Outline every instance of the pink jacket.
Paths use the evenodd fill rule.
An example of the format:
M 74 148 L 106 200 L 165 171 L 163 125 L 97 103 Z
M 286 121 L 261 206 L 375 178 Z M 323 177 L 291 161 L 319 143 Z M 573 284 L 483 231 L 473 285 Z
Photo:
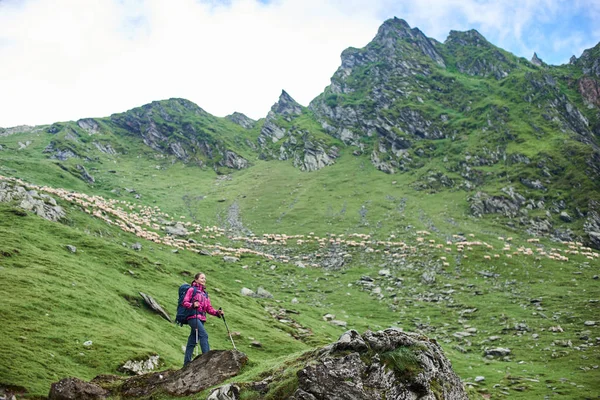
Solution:
M 199 303 L 198 312 L 187 318 L 188 319 L 198 318 L 202 321 L 206 321 L 206 312 L 216 317 L 217 311 L 212 306 L 209 298 L 207 293 L 205 291 L 205 287 L 193 282 L 191 287 L 188 290 L 182 302 L 183 306 L 189 309 L 193 309 L 193 302 L 198 301 Z M 196 296 L 192 300 L 192 295 L 195 287 L 197 288 L 196 292 Z

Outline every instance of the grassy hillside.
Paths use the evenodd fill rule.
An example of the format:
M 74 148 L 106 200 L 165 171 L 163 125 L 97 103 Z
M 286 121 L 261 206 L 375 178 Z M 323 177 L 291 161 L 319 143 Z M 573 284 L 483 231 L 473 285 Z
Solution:
M 303 353 L 336 340 L 346 329 L 375 330 L 395 326 L 427 335 L 440 343 L 474 398 L 592 398 L 600 392 L 600 292 L 598 270 L 600 253 L 588 247 L 600 197 L 599 116 L 593 93 L 581 93 L 581 82 L 595 88 L 594 65 L 597 47 L 572 65 L 541 68 L 491 45 L 478 32 L 452 33 L 446 44 L 434 43 L 398 19 L 387 21 L 374 41 L 363 49 L 347 49 L 330 86 L 305 109 L 284 93 L 265 120 L 214 117 L 185 99 L 159 101 L 109 117 L 60 122 L 8 135 L 0 131 L 0 181 L 50 194 L 66 212 L 65 218 L 53 223 L 21 208 L 21 200 L 0 201 L 0 385 L 33 398 L 46 396 L 51 383 L 69 375 L 88 380 L 99 374 L 119 374 L 118 367 L 126 360 L 158 353 L 164 368 L 180 368 L 187 332 L 153 313 L 143 303 L 139 291 L 150 295 L 174 315 L 177 287 L 198 271 L 206 272 L 213 305 L 224 309 L 239 348 L 251 358 L 248 366 L 233 381 L 247 383 L 274 376 L 267 398 L 287 398 L 295 389 Z M 231 345 L 221 321 L 210 317 L 207 327 L 213 349 L 228 349 Z M 241 296 L 241 289 L 261 286 L 273 295 L 272 300 Z M 166 234 L 173 226 L 187 229 L 189 235 L 177 239 Z M 511 350 L 507 356 L 485 356 L 490 349 L 499 347 Z M 328 313 L 347 323 L 345 328 L 322 319 Z M 261 398 L 246 385 L 243 399 Z M 139 241 L 142 250 L 131 249 Z
M 166 368 L 179 368 L 188 329 L 173 326 L 141 305 L 140 291 L 147 293 L 173 313 L 177 286 L 198 270 L 207 272 L 213 303 L 226 309 L 229 326 L 242 334 L 235 342 L 252 360 L 240 380 L 256 380 L 292 354 L 334 341 L 344 330 L 321 320 L 329 312 L 359 331 L 396 326 L 425 333 L 441 342 L 460 377 L 494 398 L 507 391 L 515 398 L 532 398 L 554 393 L 581 398 L 598 390 L 596 365 L 600 356 L 594 341 L 597 327 L 582 324 L 597 317 L 600 292 L 596 278 L 598 259 L 577 254 L 562 262 L 539 254 L 538 247 L 549 253 L 553 247 L 569 252 L 568 245 L 546 242 L 531 245 L 518 230 L 509 231 L 490 220 L 467 218 L 461 192 L 414 191 L 414 174 L 389 176 L 375 170 L 364 158 L 345 155 L 336 165 L 307 175 L 285 163 L 262 162 L 224 178 L 213 171 L 176 163 L 157 170 L 152 159 L 119 157 L 111 166 L 117 172 L 106 172 L 98 162 L 95 186 L 88 186 L 50 161 L 27 162 L 20 157 L 7 158 L 1 172 L 20 171 L 19 176 L 37 184 L 44 183 L 125 201 L 124 209 L 134 213 L 143 206 L 160 206 L 162 212 L 209 229 L 213 224 L 226 228 L 230 220 L 236 218 L 256 235 L 275 233 L 325 239 L 323 246 L 316 241 L 253 245 L 204 232 L 190 236 L 204 246 L 243 246 L 281 257 L 274 260 L 244 254 L 238 263 L 226 264 L 220 256 L 209 257 L 142 240 L 83 212 L 81 207 L 62 200 L 68 218 L 57 224 L 20 211 L 16 204 L 3 204 L 0 235 L 3 284 L 3 339 L 0 344 L 3 360 L 2 385 L 26 387 L 30 394 L 45 395 L 51 383 L 71 374 L 87 380 L 100 373 L 114 373 L 122 361 L 152 353 L 160 354 Z M 230 348 L 222 322 L 212 318 L 207 325 L 213 348 Z M 300 312 L 288 316 L 313 333 L 296 341 L 299 331 L 271 316 L 279 308 Z M 259 300 L 240 296 L 241 287 L 255 288 L 262 286 L 274 295 L 274 300 Z M 484 358 L 484 349 L 498 346 L 511 348 L 512 355 L 505 361 Z M 330 253 L 347 254 L 342 269 L 322 269 L 322 261 Z M 459 251 L 455 235 L 487 243 Z M 374 293 L 358 284 L 365 274 L 374 279 L 382 294 Z M 290 371 L 279 393 L 293 391 L 294 373 Z M 364 241 L 353 234 L 371 234 L 364 247 L 349 245 L 349 241 Z M 509 258 L 502 249 L 510 235 L 512 239 Z M 144 246 L 139 253 L 129 248 L 137 240 Z M 436 282 L 426 283 L 422 274 L 433 274 Z M 295 257 L 305 262 L 309 268 L 297 268 Z M 66 244 L 77 246 L 77 254 L 68 253 Z M 525 255 L 519 248 L 532 248 L 534 256 Z M 260 340 L 262 348 L 249 347 L 252 340 Z M 389 269 L 390 277 L 379 276 L 380 269 Z M 485 376 L 485 381 L 474 384 L 475 376 Z M 86 340 L 93 340 L 92 348 L 82 346 Z M 563 332 L 549 331 L 559 325 Z M 34 296 L 24 295 L 33 288 Z

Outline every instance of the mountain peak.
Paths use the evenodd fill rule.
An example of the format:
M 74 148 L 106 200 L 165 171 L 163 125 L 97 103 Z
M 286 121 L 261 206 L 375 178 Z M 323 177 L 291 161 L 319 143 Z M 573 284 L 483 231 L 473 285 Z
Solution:
M 484 36 L 475 29 L 473 29 L 466 31 L 459 31 L 451 30 L 444 44 L 455 44 L 464 46 L 468 45 L 480 47 L 481 46 L 489 46 L 490 44 Z
M 248 117 L 244 114 L 236 111 L 236 112 L 226 116 L 225 118 L 243 127 L 244 128 L 249 129 L 253 127 L 256 122 L 256 121 Z
M 272 112 L 279 115 L 297 115 L 301 114 L 302 110 L 302 106 L 298 103 L 283 89 L 277 102 L 272 106 L 271 111 Z
M 403 39 L 411 43 L 415 44 L 418 49 L 424 54 L 429 57 L 440 66 L 445 67 L 444 59 L 438 54 L 432 41 L 428 38 L 417 28 L 411 28 L 409 24 L 404 20 L 396 17 L 385 21 L 380 27 L 374 39 L 367 47 L 375 45 L 382 47 L 385 52 L 394 54 L 398 49 L 397 39 Z
M 539 58 L 536 52 L 535 51 L 530 61 L 533 64 L 537 66 L 542 66 L 545 64 L 542 59 Z

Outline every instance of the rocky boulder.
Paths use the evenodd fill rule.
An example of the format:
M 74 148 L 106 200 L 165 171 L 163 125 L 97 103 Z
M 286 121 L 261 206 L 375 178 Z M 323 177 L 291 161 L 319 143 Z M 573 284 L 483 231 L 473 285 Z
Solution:
M 298 372 L 299 387 L 291 398 L 295 400 L 338 399 L 430 399 L 468 399 L 462 383 L 452 369 L 451 364 L 438 344 L 424 336 L 391 328 L 377 332 L 368 331 L 362 335 L 353 330 L 344 333 L 338 342 L 321 350 L 316 360 L 305 367 Z
M 122 364 L 118 369 L 121 372 L 131 375 L 142 375 L 153 371 L 159 366 L 160 362 L 160 357 L 157 355 L 150 355 L 148 358 L 139 360 L 129 360 Z
M 248 360 L 246 355 L 236 350 L 228 351 L 217 350 L 200 355 L 185 367 L 176 371 L 170 370 L 145 374 L 124 379 L 117 376 L 101 376 L 94 378 L 90 383 L 74 378 L 67 378 L 52 384 L 49 396 L 50 400 L 91 400 L 113 398 L 154 398 L 157 392 L 173 396 L 189 396 L 221 383 L 239 373 Z
M 76 168 L 80 173 L 81 178 L 86 182 L 89 184 L 91 184 L 95 183 L 95 178 L 91 175 L 89 173 L 85 167 L 82 165 L 78 164 L 77 163 Z
M 87 118 L 85 119 L 81 119 L 77 121 L 77 125 L 82 129 L 86 131 L 87 133 L 91 135 L 95 134 L 99 132 L 100 128 L 99 124 L 93 119 L 91 118 Z
M 65 212 L 62 207 L 58 206 L 55 199 L 45 194 L 40 194 L 36 191 L 28 189 L 22 186 L 6 181 L 0 181 L 0 202 L 18 202 L 19 207 L 27 211 L 31 211 L 43 218 L 53 221 L 57 221 L 65 217 Z
M 584 224 L 584 231 L 588 234 L 589 240 L 590 245 L 597 249 L 600 249 L 600 204 L 592 200 L 591 200 L 589 204 L 589 208 L 590 210 Z
M 167 374 L 159 372 L 132 378 L 126 381 L 122 388 L 121 392 L 124 397 L 135 397 L 150 396 L 154 391 L 160 390 L 174 396 L 188 396 L 218 384 L 238 374 L 248 359 L 246 355 L 236 350 L 228 351 L 221 351 L 217 350 L 202 354 L 185 367 L 180 370 Z
M 48 397 L 49 400 L 88 400 L 105 399 L 109 394 L 109 392 L 101 387 L 91 383 L 80 380 L 76 378 L 67 378 L 52 384 Z
M 169 226 L 165 227 L 165 229 L 166 233 L 172 236 L 186 236 L 190 234 L 183 224 L 179 223 L 177 223 L 173 226 Z
M 142 297 L 143 298 L 145 303 L 155 312 L 165 319 L 170 322 L 172 322 L 172 320 L 168 313 L 164 310 L 164 309 L 153 297 L 142 292 L 138 292 Z

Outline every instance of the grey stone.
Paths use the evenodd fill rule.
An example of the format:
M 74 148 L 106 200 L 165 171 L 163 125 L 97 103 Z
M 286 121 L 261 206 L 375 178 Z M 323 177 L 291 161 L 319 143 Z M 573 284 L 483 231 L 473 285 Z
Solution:
M 500 347 L 496 348 L 486 349 L 484 353 L 487 356 L 498 356 L 503 357 L 509 355 L 511 352 L 511 350 L 507 348 L 501 348 Z
M 93 176 L 89 174 L 87 170 L 83 165 L 78 164 L 77 163 L 76 168 L 80 173 L 81 178 L 89 184 L 91 184 L 95 183 L 95 179 Z
M 131 248 L 136 251 L 141 251 L 142 249 L 142 245 L 138 242 L 137 242 L 133 244 L 132 243 Z
M 75 246 L 71 245 L 67 245 L 66 247 L 68 251 L 72 253 L 76 253 L 77 252 L 77 248 Z
M 58 382 L 52 384 L 50 390 L 48 397 L 49 400 L 89 400 L 104 399 L 108 397 L 109 393 L 108 391 L 94 384 L 83 381 L 77 378 L 66 378 Z
M 330 322 L 331 324 L 337 326 L 346 328 L 345 327 L 347 326 L 347 322 L 346 321 L 338 320 L 331 320 Z
M 562 211 L 559 216 L 562 221 L 567 222 L 569 223 L 573 221 L 573 219 L 567 212 L 563 211 Z
M 327 314 L 323 316 L 323 320 L 326 321 L 331 321 L 335 319 L 335 315 L 331 314 Z
M 344 333 L 334 345 L 321 350 L 320 356 L 298 372 L 298 389 L 290 399 L 297 400 L 335 399 L 342 400 L 419 399 L 467 400 L 467 396 L 460 379 L 453 371 L 450 363 L 445 357 L 439 345 L 423 336 L 401 332 L 395 328 L 383 331 L 367 333 L 370 345 L 367 345 L 361 336 L 353 330 Z M 415 350 L 414 354 L 421 372 L 410 377 L 397 378 L 393 369 L 386 367 L 381 360 L 381 354 L 407 346 Z
M 273 295 L 262 287 L 258 287 L 256 294 L 256 297 L 263 298 L 273 298 Z
M 189 396 L 216 385 L 238 374 L 241 369 L 246 363 L 248 359 L 246 355 L 236 350 L 227 351 L 213 350 L 197 357 L 185 367 L 180 370 L 172 371 L 157 372 L 129 378 L 122 386 L 120 394 L 124 397 L 147 397 L 158 390 L 173 396 Z
M 207 398 L 207 400 L 238 400 L 240 395 L 240 388 L 235 384 L 230 383 L 220 387 L 213 390 Z
M 118 371 L 131 375 L 142 375 L 154 371 L 159 365 L 159 361 L 160 357 L 157 355 L 150 355 L 147 359 L 141 360 L 129 360 L 122 364 L 118 369 Z
M 138 292 L 142 297 L 147 305 L 154 311 L 157 313 L 165 319 L 170 322 L 172 322 L 172 320 L 168 313 L 161 307 L 159 303 L 155 301 L 153 297 L 142 292 Z
M 177 223 L 173 226 L 166 226 L 165 229 L 166 233 L 173 236 L 185 236 L 189 235 L 189 234 L 188 230 L 184 227 L 184 225 L 180 223 Z

